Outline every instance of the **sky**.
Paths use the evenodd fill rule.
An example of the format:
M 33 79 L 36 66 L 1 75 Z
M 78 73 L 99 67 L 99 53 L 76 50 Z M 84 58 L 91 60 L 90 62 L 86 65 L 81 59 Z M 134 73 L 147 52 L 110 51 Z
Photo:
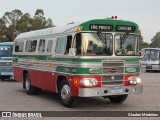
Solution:
M 44 13 L 44 17 L 49 18 L 51 18 L 53 22 L 56 26 L 60 26 L 68 23 L 75 22 L 84 22 L 93 19 L 102 19 L 107 18 L 113 16 L 118 16 L 118 19 L 127 20 L 131 21 L 136 22 L 141 30 L 143 38 L 144 41 L 150 43 L 152 38 L 156 35 L 157 32 L 160 32 L 160 0 L 1 0 L 0 7 L 0 19 L 5 13 L 6 12 L 10 12 L 16 9 L 18 9 L 22 11 L 23 14 L 28 13 L 33 17 L 37 9 L 42 9 Z

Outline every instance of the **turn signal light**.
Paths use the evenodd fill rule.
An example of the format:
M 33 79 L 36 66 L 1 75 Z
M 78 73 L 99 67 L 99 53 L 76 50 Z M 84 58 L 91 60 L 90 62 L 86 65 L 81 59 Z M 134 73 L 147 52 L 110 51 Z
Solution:
M 77 32 L 80 32 L 82 29 L 83 28 L 79 26 L 78 28 L 77 26 Z

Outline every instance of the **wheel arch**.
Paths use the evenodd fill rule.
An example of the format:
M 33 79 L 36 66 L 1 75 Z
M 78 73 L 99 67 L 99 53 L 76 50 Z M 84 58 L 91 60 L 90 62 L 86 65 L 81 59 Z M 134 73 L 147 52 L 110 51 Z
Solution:
M 62 75 L 58 75 L 56 81 L 56 92 L 58 93 L 60 85 L 63 80 L 66 80 L 69 84 L 70 85 L 69 81 L 68 80 L 67 76 Z

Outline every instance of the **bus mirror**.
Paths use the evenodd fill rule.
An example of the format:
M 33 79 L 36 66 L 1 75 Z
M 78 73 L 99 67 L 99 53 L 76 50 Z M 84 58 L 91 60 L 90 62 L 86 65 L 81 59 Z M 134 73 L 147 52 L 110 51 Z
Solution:
M 76 49 L 74 48 L 70 48 L 69 51 L 69 55 L 76 56 Z

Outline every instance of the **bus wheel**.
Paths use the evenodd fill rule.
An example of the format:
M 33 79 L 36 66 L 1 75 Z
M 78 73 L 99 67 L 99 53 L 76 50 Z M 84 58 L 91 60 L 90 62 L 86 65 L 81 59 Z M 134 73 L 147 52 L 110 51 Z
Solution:
M 5 77 L 0 77 L 1 81 L 4 81 L 5 79 Z
M 24 86 L 26 93 L 30 95 L 35 94 L 36 90 L 36 88 L 31 85 L 30 77 L 28 73 L 26 73 L 24 83 L 25 88 Z
M 108 97 L 111 102 L 116 103 L 122 103 L 123 102 L 127 99 L 128 95 L 118 95 L 116 96 L 112 96 Z
M 71 108 L 69 107 L 72 107 L 75 101 L 75 98 L 71 96 L 71 92 L 70 87 L 67 81 L 68 80 L 64 80 L 60 83 L 58 95 L 59 99 L 63 106 Z

